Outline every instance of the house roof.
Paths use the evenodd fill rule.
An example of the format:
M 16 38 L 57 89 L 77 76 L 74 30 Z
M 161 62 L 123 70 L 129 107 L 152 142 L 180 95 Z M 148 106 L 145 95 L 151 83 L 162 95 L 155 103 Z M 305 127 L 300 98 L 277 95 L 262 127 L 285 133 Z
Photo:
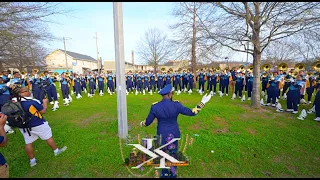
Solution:
M 76 59 L 81 59 L 90 61 L 97 62 L 97 60 L 87 55 L 85 55 L 69 51 L 66 51 L 66 53 L 70 56 L 71 56 Z M 63 52 L 65 51 L 61 49 L 57 49 L 59 50 Z

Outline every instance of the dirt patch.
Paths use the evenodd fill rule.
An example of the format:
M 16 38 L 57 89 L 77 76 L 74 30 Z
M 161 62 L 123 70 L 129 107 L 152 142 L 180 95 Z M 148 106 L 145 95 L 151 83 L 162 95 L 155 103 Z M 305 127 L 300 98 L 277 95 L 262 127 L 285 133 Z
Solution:
M 247 132 L 253 135 L 256 135 L 256 130 L 251 128 L 247 128 L 247 130 L 246 128 Z
M 229 125 L 228 123 L 224 118 L 220 117 L 214 117 L 213 119 L 214 123 L 218 125 L 220 127 L 217 129 L 213 129 L 211 130 L 212 134 L 221 133 L 228 133 L 229 131 Z
M 89 122 L 91 122 L 95 119 L 97 119 L 101 117 L 102 113 L 96 113 L 94 114 L 88 118 L 87 118 L 83 120 L 78 123 L 79 125 L 85 127 L 89 124 L 91 123 Z
M 106 131 L 101 131 L 100 134 L 106 134 Z
M 297 169 L 293 166 L 287 166 L 287 169 L 292 172 L 295 172 L 296 170 Z
M 195 124 L 192 124 L 192 126 L 190 126 L 186 129 L 191 130 L 198 130 L 202 127 L 201 124 L 200 120 L 198 119 L 197 119 Z

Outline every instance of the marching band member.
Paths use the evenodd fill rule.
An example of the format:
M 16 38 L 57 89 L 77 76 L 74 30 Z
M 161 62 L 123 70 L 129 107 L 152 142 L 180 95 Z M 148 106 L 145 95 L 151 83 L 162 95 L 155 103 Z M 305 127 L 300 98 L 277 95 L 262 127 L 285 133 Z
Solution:
M 248 100 L 251 100 L 251 98 L 253 87 L 253 80 L 254 80 L 252 72 L 248 72 L 248 74 L 247 78 L 248 78 L 246 86 L 247 86 L 248 98 Z
M 278 99 L 280 99 L 281 91 L 283 91 L 284 83 L 284 77 L 285 77 L 282 70 L 279 70 L 279 75 L 277 77 L 279 81 L 279 86 Z
M 229 82 L 232 81 L 232 75 L 229 71 L 227 74 L 227 70 L 226 72 L 224 72 L 220 78 L 220 81 L 221 91 L 223 95 L 226 90 L 226 96 L 228 96 L 229 88 Z
M 290 85 L 288 89 L 287 96 L 287 112 L 292 112 L 294 114 L 298 113 L 298 102 L 300 99 L 300 90 L 301 86 L 296 82 L 301 80 L 301 76 L 299 75 L 298 74 L 296 81 L 292 78 L 290 80 Z
M 78 74 L 75 74 L 74 81 L 74 85 L 76 94 L 76 98 L 78 99 L 83 97 L 82 96 L 81 91 L 82 93 L 81 88 L 81 82 L 80 78 Z
M 241 71 L 240 74 L 239 72 L 236 76 L 236 80 L 235 78 L 236 81 L 234 94 L 237 95 L 238 93 L 238 97 L 241 98 L 242 98 L 242 94 L 243 88 L 245 84 L 245 79 Z
M 111 95 L 113 94 L 111 93 L 115 93 L 114 86 L 115 86 L 114 81 L 114 76 L 112 75 L 112 71 L 109 71 L 109 74 L 107 76 L 107 87 L 109 88 L 110 94 Z
M 212 75 L 211 73 L 209 80 L 210 84 L 209 91 L 210 89 L 210 94 L 213 95 L 217 94 L 216 93 L 216 89 L 217 83 L 219 79 L 218 73 L 214 72 L 216 71 L 214 70 Z M 213 90 L 212 88 L 213 86 Z
M 150 79 L 148 74 L 147 73 L 146 71 L 143 77 L 143 84 L 144 90 L 143 88 L 143 93 L 145 96 L 145 90 L 149 90 L 148 91 L 150 94 L 149 80 Z
M 318 83 L 316 89 L 316 95 L 314 103 L 315 107 L 316 115 L 316 119 L 314 119 L 314 120 L 319 122 L 320 120 L 320 83 Z
M 274 72 L 273 75 L 274 76 L 270 78 L 268 83 L 267 86 L 267 97 L 268 95 L 267 101 L 267 105 L 265 106 L 269 106 L 271 102 L 272 99 L 272 107 L 275 107 L 276 99 L 278 96 L 279 85 L 279 81 L 276 81 L 275 77 L 277 77 L 278 72 Z
M 268 72 L 264 72 L 264 74 L 263 72 L 261 76 L 262 86 L 262 90 L 263 94 L 262 92 L 263 96 L 266 92 L 268 83 L 270 77 Z
M 229 87 L 230 85 L 230 89 L 231 93 L 234 93 L 235 91 L 236 78 L 237 80 L 236 75 L 237 68 L 234 69 L 229 71 L 231 77 L 230 78 L 228 84 Z M 227 91 L 227 93 L 226 96 L 228 93 Z
M 105 78 L 102 72 L 98 77 L 97 80 L 98 82 L 99 94 L 101 97 L 104 93 L 104 86 Z
M 8 77 L 9 73 L 8 71 L 3 71 L 2 74 L 3 74 L 2 77 L 4 81 L 4 83 L 6 83 L 10 81 L 10 78 Z
M 189 95 L 191 94 L 193 90 L 194 76 L 192 72 L 189 73 L 187 79 L 188 77 L 188 83 L 189 91 L 188 89 Z
M 301 86 L 300 91 L 300 100 L 298 104 L 302 103 L 305 104 L 306 104 L 306 101 L 304 100 L 304 96 L 306 92 L 306 85 L 305 87 L 307 79 L 305 75 L 305 73 L 302 69 L 300 72 L 299 70 L 299 75 L 300 75 L 302 79 L 301 81 L 305 82 L 303 83 L 301 83 L 302 88 Z
M 1 108 L 8 100 L 9 102 L 10 96 L 10 91 L 9 91 L 11 83 L 9 82 L 5 83 L 5 81 L 3 77 L 4 76 L 0 76 L 0 111 L 1 113 Z
M 178 73 L 177 73 L 173 76 L 174 78 L 174 89 L 177 90 L 178 88 L 179 85 L 178 95 L 177 93 L 178 96 L 181 92 L 182 90 L 181 79 L 181 75 L 179 71 Z
M 64 104 L 62 105 L 67 106 L 69 105 L 69 86 L 71 85 L 71 81 L 70 83 L 69 80 L 65 77 L 65 73 L 62 73 L 61 76 L 60 81 L 61 85 L 60 85 L 62 93 L 63 101 L 64 99 Z
M 199 80 L 199 85 L 198 92 L 202 95 L 204 92 L 205 79 L 205 75 L 203 71 L 203 70 L 202 68 L 197 76 L 198 82 Z
M 169 70 L 168 73 L 166 75 L 165 80 L 166 78 L 165 83 L 166 81 L 165 85 L 170 84 L 171 84 L 171 77 L 172 79 L 171 74 Z
M 185 93 L 186 92 L 188 91 L 188 75 L 186 71 L 187 70 L 184 70 L 182 76 L 182 90 L 183 88 Z
M 151 93 L 149 94 L 152 94 L 152 89 L 153 89 L 155 93 L 156 91 L 156 77 L 153 72 L 151 72 L 150 79 L 150 91 Z
M 20 73 L 18 72 L 14 72 L 13 75 L 14 78 L 10 80 L 10 83 L 13 84 L 17 85 L 19 87 L 26 87 L 27 85 L 26 81 L 22 80 L 21 77 Z
M 291 69 L 289 73 L 287 74 L 286 72 L 282 73 L 284 74 L 284 84 L 282 94 L 282 96 L 285 100 L 286 98 L 286 93 L 285 93 L 291 84 L 290 79 L 292 78 L 292 74 L 294 69 Z
M 137 83 L 136 96 L 139 92 L 141 95 L 142 92 L 142 90 L 143 86 L 142 88 L 143 84 L 142 82 L 143 78 L 141 72 L 142 71 L 140 71 L 136 78 L 137 78 Z
M 81 79 L 81 88 L 82 92 L 87 93 L 87 88 L 86 90 L 87 86 L 86 88 L 87 82 L 86 76 L 85 78 L 84 75 L 81 74 L 80 81 Z
M 42 101 L 45 97 L 45 95 L 44 88 L 43 90 L 40 86 L 41 81 L 40 77 L 38 77 L 36 72 L 34 71 L 32 71 L 31 74 L 32 76 L 29 81 L 31 82 L 32 86 L 32 92 L 33 98 L 37 99 L 38 100 L 42 103 Z
M 44 71 L 44 75 L 43 80 L 48 82 L 49 84 L 50 82 L 50 85 L 45 87 L 45 91 L 47 92 L 49 102 L 54 105 L 52 109 L 54 111 L 58 109 L 59 108 L 58 103 L 59 103 L 58 101 L 56 87 L 52 79 L 49 75 L 49 72 L 48 71 Z
M 163 87 L 164 84 L 163 77 L 162 73 L 160 73 L 157 78 L 158 80 L 158 91 L 160 91 Z
M 90 73 L 89 74 L 87 77 L 87 78 L 89 82 L 89 90 L 88 97 L 94 97 L 92 96 L 96 93 L 94 93 L 95 81 L 96 83 L 95 75 L 94 75 Z
M 127 95 L 129 92 L 129 90 L 132 94 L 133 92 L 133 82 L 132 84 L 133 77 L 131 73 L 131 71 L 129 71 L 129 72 L 126 76 L 127 91 Z
M 311 104 L 311 101 L 312 95 L 314 91 L 316 85 L 316 81 L 315 77 L 311 76 L 309 77 L 307 77 L 306 84 L 306 90 L 308 97 L 308 104 Z

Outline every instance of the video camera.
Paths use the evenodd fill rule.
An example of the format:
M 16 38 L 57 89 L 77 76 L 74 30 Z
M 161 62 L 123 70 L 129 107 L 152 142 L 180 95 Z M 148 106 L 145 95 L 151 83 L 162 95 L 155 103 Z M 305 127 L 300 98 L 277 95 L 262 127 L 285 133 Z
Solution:
M 45 90 L 46 87 L 50 86 L 51 83 L 48 81 L 44 81 L 44 80 L 40 82 L 39 87 L 40 89 Z

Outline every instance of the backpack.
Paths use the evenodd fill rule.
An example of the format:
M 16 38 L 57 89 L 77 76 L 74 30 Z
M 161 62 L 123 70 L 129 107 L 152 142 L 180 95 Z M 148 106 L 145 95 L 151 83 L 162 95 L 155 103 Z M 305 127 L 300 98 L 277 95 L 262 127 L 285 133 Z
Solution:
M 1 109 L 2 113 L 7 115 L 7 121 L 9 126 L 13 128 L 23 128 L 24 132 L 26 132 L 26 128 L 29 135 L 30 136 L 31 136 L 30 132 L 31 130 L 31 126 L 30 121 L 31 123 L 31 117 L 29 117 L 22 107 L 21 102 L 15 102 L 9 101 L 3 105 Z

